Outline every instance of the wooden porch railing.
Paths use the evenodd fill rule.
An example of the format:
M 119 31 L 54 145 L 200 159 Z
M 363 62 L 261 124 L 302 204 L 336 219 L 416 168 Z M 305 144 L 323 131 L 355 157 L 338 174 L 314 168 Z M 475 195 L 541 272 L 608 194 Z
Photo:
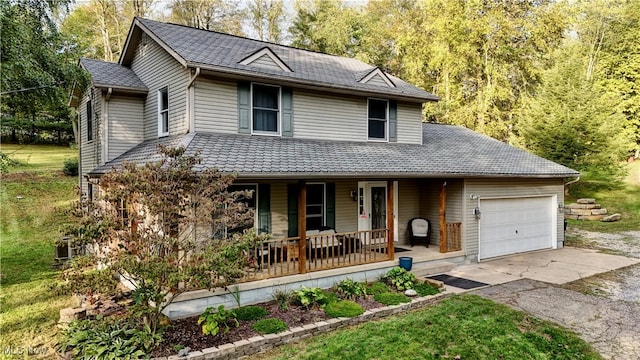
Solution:
M 279 239 L 272 239 L 251 250 L 252 264 L 245 270 L 245 276 L 242 281 L 250 281 L 292 275 L 300 273 L 300 250 L 305 251 L 306 256 L 302 267 L 308 272 L 318 271 L 390 260 L 388 244 L 389 229 L 380 229 L 380 230 L 314 234 L 307 236 L 305 249 L 300 249 L 300 237 L 294 237 Z
M 461 244 L 462 234 L 461 227 L 462 229 L 462 223 L 458 222 L 447 222 L 446 225 L 446 252 L 458 251 L 462 250 Z

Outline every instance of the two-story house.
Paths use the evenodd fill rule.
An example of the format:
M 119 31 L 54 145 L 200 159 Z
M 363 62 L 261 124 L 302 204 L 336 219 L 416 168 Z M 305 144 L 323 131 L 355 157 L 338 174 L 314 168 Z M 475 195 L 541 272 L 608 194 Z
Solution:
M 89 90 L 71 99 L 79 115 L 81 189 L 91 197 L 100 176 L 124 161 L 142 162 L 157 159 L 156 144 L 185 145 L 188 154 L 199 150 L 204 158 L 203 166 L 238 172 L 237 186 L 254 190 L 255 227 L 274 236 L 262 250 L 261 268 L 249 277 L 254 280 L 278 277 L 278 283 L 312 281 L 330 286 L 335 276 L 374 277 L 370 271 L 397 265 L 398 251 L 413 257 L 415 266 L 432 262 L 462 263 L 533 250 L 563 247 L 563 178 L 578 176 L 575 171 L 461 127 L 421 122 L 422 104 L 439 98 L 379 69 L 355 59 L 345 58 L 209 31 L 137 18 L 133 21 L 119 63 L 82 59 L 79 64 L 92 76 Z M 411 246 L 410 219 L 427 218 L 431 225 L 430 247 Z M 178 307 L 168 311 L 177 316 L 196 311 Z M 243 285 L 247 291 L 265 286 L 247 283 Z

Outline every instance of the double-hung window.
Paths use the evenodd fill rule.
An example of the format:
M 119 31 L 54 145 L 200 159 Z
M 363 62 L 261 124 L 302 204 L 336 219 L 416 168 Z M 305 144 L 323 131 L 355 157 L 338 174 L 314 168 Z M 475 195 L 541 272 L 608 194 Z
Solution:
M 157 99 L 158 101 L 158 136 L 165 136 L 169 134 L 169 109 L 168 92 L 168 88 L 164 87 L 158 91 Z
M 92 141 L 93 139 L 93 118 L 92 101 L 88 100 L 86 104 L 87 124 L 87 141 Z
M 369 140 L 378 141 L 384 141 L 388 140 L 389 106 L 388 100 L 376 99 L 368 99 L 368 136 Z
M 277 86 L 258 84 L 252 84 L 252 133 L 280 135 L 280 95 L 281 89 Z
M 249 220 L 246 224 L 219 224 L 220 228 L 212 227 L 212 238 L 226 238 L 235 233 L 242 233 L 245 229 L 249 229 L 255 227 L 257 216 L 257 206 L 258 188 L 257 184 L 235 184 L 229 186 L 226 190 L 230 193 L 241 191 L 251 191 L 251 196 L 245 197 L 239 197 L 237 200 L 245 205 L 245 210 L 254 212 L 254 218 Z
M 326 192 L 324 183 L 307 183 L 306 210 L 306 228 L 310 230 L 315 229 L 319 229 L 325 225 L 325 216 L 326 200 L 325 196 Z

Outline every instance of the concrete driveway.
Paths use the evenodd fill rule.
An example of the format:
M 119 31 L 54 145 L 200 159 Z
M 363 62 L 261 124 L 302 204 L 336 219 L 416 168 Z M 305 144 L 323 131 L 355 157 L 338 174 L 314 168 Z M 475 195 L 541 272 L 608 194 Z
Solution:
M 514 308 L 531 314 L 539 318 L 551 321 L 573 330 L 595 347 L 605 359 L 640 359 L 640 302 L 618 301 L 600 296 L 586 295 L 582 293 L 562 288 L 561 285 L 598 274 L 630 266 L 640 268 L 640 259 L 623 256 L 600 253 L 596 250 L 573 248 L 565 248 L 558 250 L 544 251 L 512 256 L 486 262 L 458 267 L 447 274 L 493 285 L 478 289 L 469 292 L 509 305 Z M 447 286 L 448 292 L 464 292 L 464 290 Z

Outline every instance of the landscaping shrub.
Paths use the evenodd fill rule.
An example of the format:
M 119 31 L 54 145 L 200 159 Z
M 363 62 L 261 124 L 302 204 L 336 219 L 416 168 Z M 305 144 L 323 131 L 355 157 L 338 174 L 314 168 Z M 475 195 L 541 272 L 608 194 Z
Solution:
M 354 317 L 362 314 L 364 311 L 363 307 L 353 301 L 345 300 L 329 303 L 325 308 L 325 313 L 329 316 L 333 318 L 340 317 Z
M 240 320 L 251 321 L 260 319 L 268 315 L 270 313 L 262 307 L 258 306 L 243 306 L 232 311 L 236 314 L 236 318 Z
M 251 327 L 260 334 L 273 334 L 278 333 L 284 331 L 288 329 L 288 327 L 282 320 L 273 318 L 269 318 L 265 319 L 259 320 Z
M 413 290 L 415 290 L 419 296 L 425 296 L 438 294 L 440 291 L 439 289 L 426 282 L 420 282 L 416 284 L 415 284 L 413 288 Z
M 274 300 L 278 306 L 282 311 L 286 311 L 291 303 L 295 300 L 296 296 L 293 292 L 287 289 L 279 289 L 274 292 L 272 296 Z
M 73 358 L 92 359 L 119 359 L 128 358 L 135 359 L 144 357 L 151 352 L 155 345 L 161 341 L 161 334 L 152 334 L 148 326 L 142 329 L 135 326 L 133 322 L 129 321 L 104 319 L 84 320 L 71 322 L 68 328 L 63 331 L 63 340 L 60 345 L 61 353 L 71 351 Z
M 390 289 L 385 283 L 378 281 L 373 283 L 369 286 L 368 292 L 371 294 L 378 294 L 383 293 L 390 292 Z
M 216 336 L 222 327 L 224 327 L 224 333 L 229 332 L 229 323 L 234 324 L 237 328 L 239 325 L 234 311 L 224 309 L 224 305 L 220 305 L 217 310 L 217 311 L 210 307 L 205 310 L 205 312 L 201 314 L 198 320 L 198 324 L 202 325 L 202 334 Z
M 319 288 L 308 288 L 304 286 L 299 290 L 295 292 L 299 303 L 303 306 L 309 308 L 315 306 L 323 307 L 329 302 L 330 298 L 328 297 L 326 292 Z
M 416 279 L 414 274 L 409 272 L 402 268 L 398 267 L 394 267 L 386 273 L 383 278 L 386 283 L 396 288 L 397 290 L 402 291 L 413 288 Z
M 69 176 L 78 176 L 79 161 L 77 157 L 74 158 L 70 158 L 65 160 L 64 162 L 63 169 L 63 173 Z
M 386 292 L 388 293 L 379 293 L 374 296 L 374 300 L 385 305 L 395 305 L 403 303 L 407 303 L 411 301 L 411 299 L 405 295 L 400 293 Z
M 350 299 L 356 299 L 363 296 L 367 296 L 367 289 L 366 284 L 357 282 L 351 279 L 347 278 L 338 283 L 336 286 L 338 293 L 342 295 L 343 298 Z

